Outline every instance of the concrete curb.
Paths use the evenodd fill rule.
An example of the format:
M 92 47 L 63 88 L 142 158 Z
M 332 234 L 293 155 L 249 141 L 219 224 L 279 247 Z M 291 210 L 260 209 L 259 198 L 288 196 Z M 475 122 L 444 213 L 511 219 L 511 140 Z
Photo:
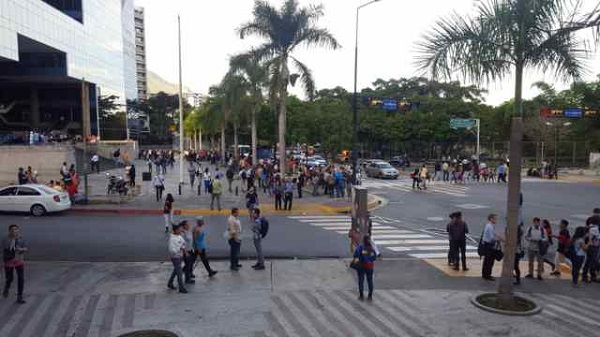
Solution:
M 531 310 L 523 312 L 509 311 L 485 306 L 478 302 L 477 299 L 480 296 L 489 293 L 481 293 L 470 297 L 470 302 L 477 307 L 483 310 L 494 313 L 499 314 L 511 316 L 530 316 L 538 314 L 542 311 L 542 307 L 534 301 L 520 294 L 514 294 L 517 296 L 533 303 L 537 306 Z

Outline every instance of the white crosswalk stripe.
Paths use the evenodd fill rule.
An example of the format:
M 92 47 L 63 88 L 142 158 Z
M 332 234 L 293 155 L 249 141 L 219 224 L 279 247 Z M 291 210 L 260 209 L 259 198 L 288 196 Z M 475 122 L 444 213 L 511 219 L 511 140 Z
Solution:
M 412 181 L 404 180 L 393 180 L 389 181 L 373 179 L 364 179 L 361 186 L 370 189 L 392 189 L 407 192 L 416 192 L 434 194 L 442 194 L 459 197 L 467 197 L 468 186 L 456 184 L 451 184 L 444 182 L 432 182 L 428 184 L 426 189 L 422 190 L 416 190 L 412 188 Z
M 447 258 L 448 246 L 448 240 L 442 236 L 429 232 L 407 229 L 400 229 L 382 221 L 373 221 L 372 233 L 374 241 L 380 251 L 386 249 L 392 252 L 403 253 L 409 256 L 422 259 L 436 259 Z M 351 223 L 350 217 L 344 216 L 308 216 L 290 216 L 289 218 L 314 227 L 333 232 L 342 235 L 347 236 Z M 474 256 L 476 249 L 474 246 L 467 246 L 467 256 Z

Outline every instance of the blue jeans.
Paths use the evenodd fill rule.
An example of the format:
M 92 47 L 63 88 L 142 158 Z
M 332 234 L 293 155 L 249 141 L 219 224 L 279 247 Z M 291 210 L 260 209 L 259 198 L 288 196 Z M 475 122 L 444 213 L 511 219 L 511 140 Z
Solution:
M 241 242 L 242 241 L 238 242 L 230 238 L 228 242 L 230 246 L 230 268 L 232 269 L 236 269 L 239 263 L 239 258 L 241 247 Z
M 372 297 L 373 289 L 373 269 L 361 268 L 360 267 L 357 271 L 358 276 L 359 294 L 362 296 L 364 292 L 364 279 L 366 275 L 366 277 L 368 285 L 368 295 Z
M 573 284 L 578 284 L 579 274 L 585 258 L 585 256 L 573 256 L 572 259 L 572 280 Z
M 169 279 L 168 284 L 169 286 L 173 286 L 173 282 L 175 278 L 176 276 L 179 290 L 185 289 L 184 288 L 184 286 L 182 278 L 182 260 L 184 260 L 180 257 L 178 258 L 171 258 L 171 261 L 173 265 L 173 270 Z

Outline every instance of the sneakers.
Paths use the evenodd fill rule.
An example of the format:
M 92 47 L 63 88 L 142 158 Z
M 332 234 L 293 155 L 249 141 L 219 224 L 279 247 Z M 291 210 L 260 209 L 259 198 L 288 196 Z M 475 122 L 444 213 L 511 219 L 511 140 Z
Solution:
M 263 265 L 258 265 L 251 267 L 256 270 L 265 270 L 265 266 Z
M 560 271 L 555 270 L 555 272 L 554 270 L 551 274 L 550 272 L 550 275 L 555 276 L 559 276 L 561 275 Z
M 367 298 L 368 301 L 372 301 L 373 299 L 373 295 L 371 294 L 369 294 Z
M 184 288 L 180 289 L 179 288 L 179 293 L 188 293 L 188 291 Z
M 359 294 L 358 300 L 363 301 L 364 299 L 364 295 L 363 294 Z
M 215 276 L 217 273 L 217 271 L 212 271 L 210 272 L 209 272 L 208 276 L 211 277 Z
M 527 278 L 532 279 L 533 277 L 533 275 L 532 274 L 528 274 L 524 277 Z
M 168 284 L 168 288 L 172 290 L 176 290 L 177 289 L 174 285 L 170 284 L 169 286 Z
M 21 297 L 18 298 L 16 303 L 20 304 L 24 304 L 27 302 Z

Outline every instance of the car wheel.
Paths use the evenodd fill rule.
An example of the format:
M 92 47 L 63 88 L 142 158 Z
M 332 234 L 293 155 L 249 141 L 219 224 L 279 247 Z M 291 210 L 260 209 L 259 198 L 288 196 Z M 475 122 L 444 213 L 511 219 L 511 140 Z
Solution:
M 32 215 L 36 217 L 43 216 L 46 212 L 46 210 L 44 206 L 39 204 L 32 205 L 30 211 Z

